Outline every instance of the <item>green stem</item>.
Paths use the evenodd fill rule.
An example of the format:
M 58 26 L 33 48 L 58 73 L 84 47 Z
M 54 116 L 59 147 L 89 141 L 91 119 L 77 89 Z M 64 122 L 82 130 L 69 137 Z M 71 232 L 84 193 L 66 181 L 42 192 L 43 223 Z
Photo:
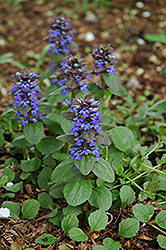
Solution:
M 75 93 L 72 89 L 71 94 L 71 106 L 73 102 L 73 100 L 75 97 Z
M 107 162 L 108 158 L 108 154 L 109 156 L 108 151 L 108 145 L 106 145 L 106 150 L 105 159 Z
M 147 153 L 146 157 L 147 157 L 152 153 L 160 146 L 161 142 L 155 146 L 149 153 Z
M 63 149 L 63 153 L 69 153 L 69 144 L 65 142 L 64 148 Z
M 162 230 L 150 222 L 147 222 L 147 224 L 159 231 L 161 233 L 165 235 L 166 235 L 166 232 Z
M 160 171 L 162 170 L 155 169 L 155 168 L 160 166 L 158 165 L 154 167 L 151 167 L 142 163 L 141 166 L 142 166 L 152 171 L 156 172 L 160 174 L 162 174 L 166 176 L 166 172 Z

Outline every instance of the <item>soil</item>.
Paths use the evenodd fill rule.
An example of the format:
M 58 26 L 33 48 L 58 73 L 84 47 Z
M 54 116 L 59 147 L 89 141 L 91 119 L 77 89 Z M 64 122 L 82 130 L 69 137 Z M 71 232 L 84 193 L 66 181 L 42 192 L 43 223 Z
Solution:
M 52 14 L 62 14 L 67 15 L 73 28 L 74 40 L 78 45 L 78 51 L 85 60 L 90 62 L 89 67 L 90 69 L 94 60 L 88 54 L 95 46 L 95 44 L 103 44 L 111 43 L 114 49 L 114 54 L 118 61 L 117 68 L 123 84 L 131 95 L 136 98 L 140 95 L 144 95 L 144 90 L 149 90 L 151 99 L 158 93 L 160 100 L 166 96 L 166 86 L 165 77 L 158 75 L 165 63 L 166 51 L 165 45 L 159 42 L 152 43 L 144 39 L 144 35 L 148 33 L 163 33 L 166 28 L 166 23 L 165 19 L 166 11 L 166 4 L 165 0 L 144 0 L 144 5 L 141 9 L 137 7 L 137 1 L 113 0 L 110 6 L 103 8 L 104 3 L 108 3 L 110 1 L 97 1 L 99 5 L 92 4 L 96 1 L 88 1 L 88 5 L 86 10 L 82 11 L 81 1 L 57 0 L 24 0 L 15 5 L 16 1 L 12 0 L 8 0 L 0 2 L 0 46 L 1 56 L 5 53 L 11 52 L 15 53 L 14 59 L 21 62 L 25 61 L 33 73 L 37 59 L 46 42 L 42 39 L 47 36 L 48 28 L 47 23 L 52 21 Z M 93 241 L 90 239 L 86 242 L 79 243 L 72 240 L 67 236 L 63 237 L 53 248 L 49 247 L 43 247 L 35 242 L 36 237 L 44 233 L 48 233 L 61 238 L 62 232 L 59 228 L 51 224 L 48 220 L 42 217 L 49 211 L 41 209 L 35 220 L 28 221 L 18 220 L 0 220 L 0 227 L 1 237 L 0 246 L 0 250 L 10 249 L 12 243 L 17 242 L 24 249 L 30 247 L 37 249 L 55 249 L 60 244 L 65 244 L 66 249 L 79 249 L 81 250 L 92 249 Z M 131 208 L 127 207 L 121 211 L 117 210 L 109 211 L 113 216 L 113 221 L 103 231 L 94 233 L 92 236 L 96 244 L 101 244 L 105 237 L 110 237 L 122 244 L 122 249 L 161 249 L 155 239 L 158 234 L 157 231 L 148 225 L 141 225 L 141 229 L 133 239 L 126 239 L 122 237 L 117 238 L 118 226 L 119 222 L 126 217 Z M 8 96 L 12 84 L 11 75 L 20 70 L 15 66 L 8 63 L 1 64 L 0 81 L 0 95 L 1 101 L 0 105 L 2 109 L 6 107 L 9 101 Z M 17 193 L 15 198 L 10 200 L 17 202 L 20 206 L 25 200 L 36 198 L 40 190 L 36 189 L 33 185 L 28 184 L 28 186 L 24 186 L 24 192 Z M 90 42 L 85 40 L 85 36 L 86 32 L 92 32 L 96 38 Z M 129 79 L 138 80 L 137 86 L 129 85 Z M 47 60 L 44 61 L 40 69 L 40 74 L 47 66 Z M 30 57 L 27 51 L 35 52 L 35 58 Z M 145 13 L 150 13 L 150 17 L 144 17 Z M 160 207 L 155 210 L 159 212 Z M 0 204 L 4 201 L 1 199 Z M 93 16 L 90 21 L 90 16 Z

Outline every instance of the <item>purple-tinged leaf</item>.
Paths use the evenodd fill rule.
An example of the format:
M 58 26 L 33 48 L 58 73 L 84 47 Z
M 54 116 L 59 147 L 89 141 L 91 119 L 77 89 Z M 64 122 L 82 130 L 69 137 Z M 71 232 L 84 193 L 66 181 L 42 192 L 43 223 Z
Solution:
M 121 80 L 119 76 L 115 74 L 110 75 L 106 73 L 102 73 L 102 77 L 105 82 L 105 84 L 109 86 L 114 92 L 119 92 L 120 90 L 120 88 Z
M 60 114 L 61 116 L 68 120 L 73 120 L 73 119 L 75 115 L 74 113 L 67 111 L 62 111 Z
M 110 145 L 111 143 L 111 142 L 108 136 L 106 136 L 108 135 L 103 132 L 100 132 L 97 136 L 97 143 L 99 144 Z
M 61 135 L 55 138 L 58 140 L 60 140 L 66 142 L 70 144 L 75 144 L 74 138 L 76 137 L 73 135 Z
M 87 130 L 89 131 L 83 131 L 81 135 L 82 138 L 89 141 L 93 141 L 95 134 L 92 130 Z

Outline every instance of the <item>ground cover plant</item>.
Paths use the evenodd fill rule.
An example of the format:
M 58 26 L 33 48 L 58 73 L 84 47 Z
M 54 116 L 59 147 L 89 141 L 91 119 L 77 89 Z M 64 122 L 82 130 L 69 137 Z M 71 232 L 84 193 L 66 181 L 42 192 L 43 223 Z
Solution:
M 2 204 L 0 211 L 2 220 L 9 220 L 14 221 L 21 220 L 25 221 L 35 219 L 41 208 L 44 212 L 43 218 L 48 219 L 51 224 L 60 228 L 61 232 L 59 237 L 50 233 L 40 234 L 42 235 L 34 240 L 43 247 L 48 245 L 52 249 L 57 246 L 62 239 L 69 236 L 73 240 L 77 242 L 84 242 L 91 241 L 94 249 L 119 249 L 123 247 L 118 241 L 120 237 L 129 238 L 134 237 L 143 225 L 147 224 L 160 232 L 156 240 L 161 248 L 166 249 L 166 239 L 165 224 L 166 220 L 165 203 L 165 169 L 166 157 L 165 153 L 166 133 L 165 123 L 166 103 L 165 99 L 158 101 L 156 95 L 152 100 L 148 100 L 149 92 L 145 91 L 144 96 L 140 96 L 135 100 L 129 95 L 121 83 L 118 73 L 117 61 L 111 44 L 98 45 L 90 52 L 94 62 L 91 71 L 86 69 L 87 62 L 78 54 L 72 54 L 72 50 L 77 49 L 77 45 L 73 42 L 72 28 L 65 16 L 54 16 L 52 21 L 49 25 L 50 31 L 45 39 L 48 44 L 44 50 L 48 49 L 49 57 L 49 64 L 39 77 L 37 70 L 32 72 L 24 68 L 12 76 L 14 83 L 10 93 L 13 97 L 13 107 L 9 107 L 1 116 L 0 121 L 1 128 L 0 145 L 8 151 L 10 155 L 2 164 L 0 181 Z M 113 219 L 112 210 L 116 209 L 120 210 L 130 206 L 125 218 L 118 225 L 118 231 L 114 238 L 106 237 L 99 244 L 95 242 L 95 233 L 104 231 L 107 226 L 111 227 Z M 40 192 L 36 198 L 23 201 L 21 205 L 12 201 L 16 194 L 23 191 L 24 184 L 33 184 Z M 116 104 L 113 109 L 111 105 L 112 101 L 115 96 L 122 100 L 121 105 Z M 90 81 L 94 74 L 100 79 L 100 84 Z M 156 204 L 160 207 L 160 212 L 155 213 Z M 165 75 L 165 66 L 160 73 Z

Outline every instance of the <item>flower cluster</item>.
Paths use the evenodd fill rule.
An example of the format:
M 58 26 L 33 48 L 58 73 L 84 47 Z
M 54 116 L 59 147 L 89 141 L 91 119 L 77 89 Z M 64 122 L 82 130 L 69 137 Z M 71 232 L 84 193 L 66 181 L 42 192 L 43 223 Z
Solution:
M 114 71 L 117 70 L 114 66 L 111 66 L 117 62 L 114 55 L 113 57 L 112 55 L 113 51 L 114 51 L 110 44 L 109 44 L 104 47 L 101 45 L 96 45 L 96 47 L 93 51 L 91 55 L 95 60 L 95 61 L 94 65 L 92 69 L 97 76 L 101 73 L 106 73 L 106 71 L 110 75 L 114 74 Z
M 64 95 L 69 91 L 67 90 L 82 90 L 85 92 L 89 90 L 87 88 L 88 86 L 84 80 L 87 78 L 87 79 L 91 80 L 90 76 L 87 74 L 90 74 L 90 71 L 89 71 L 84 68 L 87 63 L 82 61 L 85 60 L 78 55 L 72 56 L 71 55 L 66 57 L 65 57 L 63 61 L 61 63 L 61 68 L 60 68 L 58 73 L 57 74 L 58 78 L 63 76 L 63 79 L 57 81 L 57 83 L 60 87 L 64 85 L 65 82 L 66 86 L 66 87 L 63 88 L 61 94 Z
M 93 99 L 91 94 L 90 94 L 85 97 L 85 99 L 78 100 L 80 99 L 74 99 L 74 102 L 70 107 L 68 111 L 72 113 L 73 115 L 72 122 L 73 120 L 74 125 L 72 125 L 70 130 L 69 133 L 72 133 L 75 137 L 74 142 L 75 140 L 75 145 L 80 147 L 71 147 L 70 150 L 71 158 L 77 159 L 80 160 L 82 155 L 84 155 L 91 154 L 95 156 L 96 161 L 98 161 L 100 152 L 99 153 L 99 148 L 100 147 L 96 146 L 97 142 L 97 136 L 101 131 L 100 121 L 102 120 L 101 115 L 99 111 L 98 110 L 99 101 L 96 101 Z
M 51 44 L 51 45 L 48 51 L 49 53 L 52 51 L 56 54 L 64 53 L 67 54 L 70 52 L 68 45 L 72 43 L 72 37 L 73 35 L 71 31 L 71 25 L 67 22 L 66 17 L 62 16 L 59 18 L 58 18 L 55 16 L 53 16 L 53 22 L 48 24 L 51 30 L 48 31 L 48 37 L 45 39 L 48 39 L 48 43 Z
M 38 104 L 41 102 L 37 99 L 37 94 L 38 96 L 40 91 L 41 92 L 40 88 L 36 84 L 38 76 L 38 75 L 34 73 L 30 73 L 24 68 L 21 72 L 17 72 L 16 75 L 12 75 L 14 82 L 16 82 L 12 87 L 11 92 L 13 95 L 14 100 L 13 105 L 17 110 L 16 115 L 17 115 L 17 119 L 21 119 L 21 124 L 25 126 L 27 123 L 31 122 L 35 122 L 39 119 L 44 119 L 43 116 L 38 114 L 39 110 Z

